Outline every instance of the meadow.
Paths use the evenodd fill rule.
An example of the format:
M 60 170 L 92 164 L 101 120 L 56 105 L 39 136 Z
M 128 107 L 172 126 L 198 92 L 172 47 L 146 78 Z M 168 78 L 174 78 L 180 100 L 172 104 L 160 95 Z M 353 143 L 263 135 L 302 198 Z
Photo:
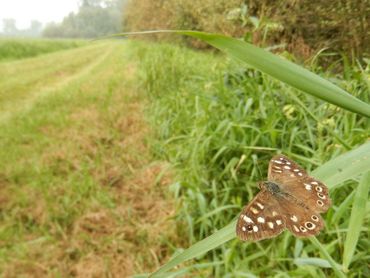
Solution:
M 56 51 L 50 49 L 34 57 L 12 55 L 13 59 L 0 62 L 0 222 L 0 270 L 4 277 L 28 276 L 77 277 L 121 277 L 154 271 L 176 254 L 226 226 L 238 215 L 242 207 L 258 192 L 257 181 L 266 180 L 268 160 L 275 154 L 282 152 L 301 164 L 310 172 L 329 161 L 366 143 L 370 135 L 368 119 L 293 89 L 289 86 L 220 53 L 198 52 L 174 45 L 133 41 L 104 41 L 89 43 L 76 43 L 75 47 Z M 322 252 L 311 240 L 297 238 L 286 232 L 276 238 L 256 243 L 244 243 L 234 239 L 184 264 L 170 275 L 209 277 L 335 277 L 337 273 Z M 326 252 L 337 264 L 348 263 L 345 275 L 349 277 L 369 277 L 369 216 L 368 195 L 360 196 L 357 192 L 368 194 L 368 175 L 363 174 L 330 187 L 333 206 L 324 216 L 326 227 L 317 237 Z M 369 65 L 362 67 L 356 64 L 342 63 L 343 73 L 333 73 L 318 66 L 319 56 L 311 59 L 305 66 L 369 104 Z M 349 233 L 359 237 L 352 240 L 354 251 L 352 256 L 345 246 Z M 362 215 L 359 225 L 351 224 L 353 209 Z M 4 48 L 0 48 L 0 57 L 9 57 Z

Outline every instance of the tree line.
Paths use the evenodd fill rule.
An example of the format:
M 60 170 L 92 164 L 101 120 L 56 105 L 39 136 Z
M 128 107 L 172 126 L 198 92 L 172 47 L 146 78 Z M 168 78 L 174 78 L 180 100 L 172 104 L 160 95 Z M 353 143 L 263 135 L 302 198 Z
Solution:
M 29 28 L 20 30 L 16 25 L 16 20 L 11 18 L 3 20 L 3 31 L 0 35 L 9 37 L 20 36 L 25 37 L 30 36 L 34 37 L 41 36 L 49 38 L 92 38 L 122 32 L 122 14 L 125 0 L 81 0 L 79 3 L 79 8 L 77 12 L 72 12 L 65 17 L 60 23 L 53 22 L 49 23 L 43 28 L 42 23 L 36 20 L 32 21 Z
M 78 12 L 76 13 L 71 12 L 68 16 L 65 17 L 61 23 L 49 23 L 43 31 L 43 36 L 51 38 L 92 38 L 106 35 L 121 32 L 122 30 L 122 12 L 124 0 L 83 0 L 80 5 Z

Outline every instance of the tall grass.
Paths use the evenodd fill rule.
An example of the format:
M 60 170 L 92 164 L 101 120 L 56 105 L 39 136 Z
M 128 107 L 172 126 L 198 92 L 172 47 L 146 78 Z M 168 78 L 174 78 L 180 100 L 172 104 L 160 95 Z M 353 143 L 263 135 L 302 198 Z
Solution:
M 339 155 L 366 142 L 369 135 L 369 123 L 367 119 L 296 91 L 290 87 L 224 56 L 202 54 L 169 45 L 158 45 L 147 47 L 140 45 L 135 49 L 141 64 L 142 87 L 146 89 L 152 101 L 149 117 L 157 129 L 158 140 L 152 147 L 159 157 L 166 158 L 177 167 L 177 181 L 171 186 L 179 202 L 180 211 L 177 220 L 188 227 L 181 233 L 191 244 L 201 240 L 230 223 L 240 210 L 258 191 L 256 181 L 265 179 L 268 162 L 272 155 L 281 151 L 294 159 L 310 171 Z M 197 270 L 197 265 L 185 271 L 200 271 L 218 277 L 246 277 L 271 275 L 308 277 L 334 275 L 332 270 L 318 261 L 320 254 L 313 241 L 295 238 L 287 232 L 274 239 L 246 245 L 235 239 L 200 258 L 200 262 L 209 261 L 208 269 Z M 343 248 L 346 236 L 356 229 L 360 234 L 354 257 L 348 271 L 350 276 L 363 275 L 369 272 L 366 265 L 368 241 L 364 236 L 368 231 L 368 213 L 362 225 L 349 225 L 352 203 L 354 199 L 346 200 L 357 187 L 357 178 L 335 187 L 330 193 L 334 205 L 324 217 L 327 224 L 325 229 L 317 238 L 325 247 L 325 251 L 335 262 L 342 262 Z M 343 87 L 365 102 L 369 102 L 368 85 L 366 79 L 369 70 L 363 70 L 350 66 L 342 76 L 331 76 L 319 71 L 322 76 Z

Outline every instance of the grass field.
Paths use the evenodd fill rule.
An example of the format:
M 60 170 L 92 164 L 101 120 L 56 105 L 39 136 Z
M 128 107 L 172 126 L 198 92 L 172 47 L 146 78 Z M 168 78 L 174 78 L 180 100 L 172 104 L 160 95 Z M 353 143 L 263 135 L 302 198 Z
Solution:
M 120 277 L 153 271 L 175 254 L 227 225 L 258 190 L 256 182 L 265 179 L 268 160 L 277 152 L 282 151 L 311 171 L 325 162 L 362 144 L 369 138 L 369 121 L 365 118 L 295 91 L 287 86 L 221 55 L 195 52 L 187 49 L 163 44 L 150 45 L 138 42 L 108 41 L 83 45 L 26 59 L 0 62 L 0 270 L 4 277 Z M 236 239 L 186 265 L 179 273 L 190 276 L 215 277 L 335 277 L 334 273 L 311 241 L 296 238 L 286 232 L 277 238 L 247 245 Z M 348 227 L 355 190 L 359 181 L 360 176 L 330 190 L 333 207 L 324 216 L 326 228 L 317 238 L 336 262 L 341 263 L 346 236 L 352 232 Z M 347 65 L 344 76 L 321 73 L 365 102 L 369 102 L 369 72 Z M 349 277 L 369 276 L 369 205 L 366 211 L 354 257 L 347 273 Z
M 165 240 L 176 238 L 173 221 L 170 217 L 174 212 L 173 202 L 168 197 L 166 186 L 170 178 L 166 171 L 166 163 L 154 160 L 145 142 L 151 133 L 142 115 L 147 101 L 135 86 L 136 64 L 131 61 L 127 44 L 120 42 L 103 42 L 17 61 L 1 63 L 0 70 L 0 189 L 1 193 L 0 270 L 4 277 L 100 277 L 107 276 L 122 277 L 137 272 L 153 271 L 159 264 L 157 255 L 163 259 L 167 257 Z M 161 233 L 162 228 L 166 230 L 165 234 Z

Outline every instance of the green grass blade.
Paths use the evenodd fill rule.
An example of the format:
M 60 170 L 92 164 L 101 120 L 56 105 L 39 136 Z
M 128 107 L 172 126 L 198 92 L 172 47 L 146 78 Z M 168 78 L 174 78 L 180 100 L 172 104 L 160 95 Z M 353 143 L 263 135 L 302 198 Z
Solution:
M 302 91 L 348 110 L 365 116 L 370 117 L 370 105 L 356 98 L 337 86 L 321 77 L 300 66 L 262 49 L 240 40 L 217 34 L 194 31 L 180 31 L 162 30 L 160 31 L 153 31 L 126 33 L 119 34 L 114 36 L 137 34 L 143 34 L 163 32 L 171 32 L 186 35 L 200 39 L 217 48 L 231 56 L 236 58 L 261 71 Z
M 309 238 L 313 245 L 317 247 L 329 263 L 336 274 L 337 277 L 341 277 L 345 278 L 346 277 L 342 271 L 340 270 L 339 266 L 330 255 L 325 248 L 318 240 L 316 237 L 311 237 Z
M 313 73 L 308 70 L 280 57 L 262 49 L 240 40 L 221 35 L 201 32 L 189 31 L 179 31 L 179 33 L 191 36 L 202 40 L 236 58 L 292 86 L 293 87 L 350 111 L 370 117 L 370 105 L 369 105 L 354 97 L 342 89 L 321 77 Z
M 351 178 L 351 177 L 355 177 L 363 173 L 368 171 L 370 167 L 370 142 L 367 142 L 359 147 L 336 158 L 329 161 L 313 171 L 312 175 L 323 181 L 331 188 Z
M 360 231 L 362 227 L 362 223 L 364 219 L 366 211 L 366 203 L 367 203 L 370 186 L 370 171 L 363 175 L 358 187 L 357 187 L 353 203 L 353 205 L 349 222 L 348 232 L 346 238 L 344 246 L 343 261 L 343 267 L 345 271 L 348 271 L 348 267 L 352 260 L 356 247 L 360 235 Z
M 168 262 L 151 275 L 150 277 L 158 277 L 172 268 L 177 265 L 183 262 L 201 255 L 205 253 L 234 238 L 235 238 L 235 231 L 236 221 L 233 222 L 213 234 L 205 239 L 198 242 L 190 247 L 180 254 L 173 258 Z
M 320 267 L 321 268 L 332 268 L 332 267 L 328 261 L 320 258 L 296 258 L 295 260 L 294 258 L 294 263 L 299 266 L 307 265 Z

